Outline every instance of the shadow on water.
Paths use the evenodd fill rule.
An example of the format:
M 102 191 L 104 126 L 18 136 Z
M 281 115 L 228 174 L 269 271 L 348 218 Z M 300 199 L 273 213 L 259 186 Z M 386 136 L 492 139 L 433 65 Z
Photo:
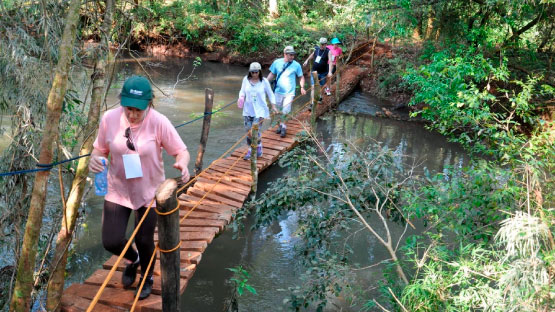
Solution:
M 257 289 L 258 295 L 246 294 L 239 299 L 240 311 L 273 311 L 288 310 L 283 304 L 283 299 L 288 297 L 288 292 L 279 290 L 301 284 L 300 277 L 303 270 L 297 263 L 294 247 L 297 216 L 292 213 L 284 216 L 276 223 L 253 232 L 247 230 L 240 239 L 234 240 L 230 229 L 216 237 L 205 252 L 201 261 L 182 298 L 182 311 L 222 311 L 226 300 L 232 294 L 231 272 L 226 269 L 241 264 L 245 265 L 251 276 L 248 282 Z M 332 148 L 347 140 L 358 146 L 362 147 L 373 141 L 379 141 L 402 154 L 410 156 L 432 172 L 441 171 L 448 167 L 460 166 L 467 158 L 461 148 L 447 142 L 442 136 L 428 131 L 420 124 L 377 118 L 364 115 L 338 112 L 325 115 L 317 124 L 317 133 L 327 147 Z M 144 64 L 150 67 L 149 72 L 156 85 L 172 96 L 166 98 L 160 91 L 156 91 L 156 109 L 166 115 L 175 126 L 191 119 L 191 113 L 202 113 L 204 109 L 204 87 L 214 88 L 216 105 L 228 103 L 236 99 L 246 68 L 216 63 L 205 63 L 193 73 L 197 77 L 174 87 L 178 74 L 185 65 L 181 78 L 191 71 L 191 61 L 175 58 L 144 58 Z M 102 199 L 91 195 L 86 201 L 85 228 L 81 228 L 76 238 L 74 253 L 69 265 L 68 285 L 73 282 L 81 282 L 101 266 L 110 255 L 102 248 L 100 234 Z M 212 121 L 204 163 L 205 167 L 234 143 L 243 133 L 242 117 L 239 109 L 232 105 L 225 113 L 215 117 Z M 355 243 L 361 251 L 356 258 L 362 265 L 371 264 L 387 258 L 372 237 L 362 236 L 361 240 Z M 201 122 L 178 128 L 179 133 L 188 146 L 194 162 L 200 136 Z M 269 183 L 287 174 L 286 169 L 273 165 L 260 175 L 258 191 L 263 193 Z M 356 93 L 340 105 L 356 112 L 361 111 L 355 107 L 366 107 L 372 99 L 361 93 Z M 121 65 L 119 89 L 124 77 L 134 74 L 141 74 L 141 69 L 135 62 L 128 60 Z M 166 177 L 177 177 L 177 171 L 172 168 L 173 159 L 165 154 Z M 365 282 L 380 278 L 380 268 L 363 275 Z M 108 103 L 117 103 L 117 83 L 116 90 L 109 94 Z M 403 229 L 394 229 L 397 236 Z

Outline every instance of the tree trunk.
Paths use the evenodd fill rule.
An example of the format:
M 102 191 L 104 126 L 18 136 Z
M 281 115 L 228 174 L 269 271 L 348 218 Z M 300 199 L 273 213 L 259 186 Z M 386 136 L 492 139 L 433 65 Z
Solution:
M 67 263 L 67 251 L 72 239 L 84 190 L 86 179 L 89 172 L 88 168 L 89 160 L 88 156 L 79 160 L 78 166 L 66 204 L 66 209 L 56 243 L 56 248 L 52 263 L 51 276 L 48 286 L 47 303 L 47 311 L 59 311 L 59 305 L 62 295 L 64 287 L 65 268 Z M 111 29 L 113 4 L 113 0 L 106 0 L 106 9 L 103 24 L 101 28 L 102 40 L 99 53 L 95 53 L 98 59 L 92 76 L 93 86 L 91 100 L 87 121 L 87 128 L 84 132 L 85 136 L 80 155 L 85 155 L 91 153 L 98 125 L 101 105 L 104 93 L 106 55 L 108 50 L 109 36 Z
M 31 198 L 29 213 L 26 225 L 23 243 L 18 263 L 17 276 L 10 307 L 10 311 L 30 311 L 31 305 L 30 299 L 33 286 L 33 279 L 37 250 L 45 203 L 49 171 L 39 171 L 35 177 Z M 73 45 L 75 40 L 81 0 L 72 0 L 68 10 L 62 41 L 60 47 L 59 60 L 47 102 L 47 116 L 40 150 L 39 163 L 48 164 L 52 162 L 53 154 L 52 149 L 54 140 L 59 136 L 59 123 L 63 101 L 67 88 L 68 74 L 73 54 Z
M 278 1 L 276 0 L 269 0 L 269 11 L 270 17 L 277 18 L 275 17 L 279 17 L 278 5 Z

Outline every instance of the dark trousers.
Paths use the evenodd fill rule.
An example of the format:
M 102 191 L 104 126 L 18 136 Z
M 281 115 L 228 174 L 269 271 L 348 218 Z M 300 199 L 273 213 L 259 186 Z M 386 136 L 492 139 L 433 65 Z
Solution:
M 135 211 L 135 227 L 143 216 L 147 209 L 146 207 L 142 207 L 137 210 L 133 210 L 129 208 L 108 201 L 104 201 L 104 207 L 102 217 L 102 240 L 104 248 L 114 254 L 119 255 L 123 250 L 128 241 L 125 234 L 129 218 L 132 211 Z M 135 243 L 140 257 L 141 271 L 145 272 L 155 248 L 154 239 L 154 233 L 157 221 L 157 214 L 152 208 L 135 236 Z M 126 252 L 124 256 L 127 260 L 134 262 L 137 258 L 137 252 L 131 246 Z M 152 276 L 154 265 L 156 260 L 154 260 L 151 266 L 151 270 L 146 274 L 142 276 Z

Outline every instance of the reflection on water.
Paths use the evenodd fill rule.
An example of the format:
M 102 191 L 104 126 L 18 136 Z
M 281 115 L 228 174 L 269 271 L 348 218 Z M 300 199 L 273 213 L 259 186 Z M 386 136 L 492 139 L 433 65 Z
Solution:
M 249 281 L 257 290 L 257 295 L 246 293 L 239 300 L 240 311 L 274 311 L 287 310 L 282 303 L 288 295 L 286 289 L 301 284 L 300 277 L 303 270 L 297 263 L 294 249 L 297 214 L 290 213 L 271 226 L 252 232 L 247 230 L 240 239 L 234 240 L 229 229 L 216 238 L 204 254 L 195 274 L 182 298 L 182 311 L 222 311 L 225 301 L 232 293 L 231 272 L 226 269 L 244 264 L 251 275 Z M 447 167 L 460 166 L 466 156 L 459 147 L 449 143 L 440 135 L 427 131 L 419 124 L 344 113 L 330 113 L 318 121 L 317 132 L 327 148 L 332 148 L 342 142 L 348 141 L 360 147 L 376 141 L 381 142 L 400 155 L 409 155 L 418 163 L 432 171 L 440 171 Z M 143 58 L 145 65 L 149 66 L 149 73 L 154 82 L 162 91 L 156 90 L 156 109 L 166 115 L 175 126 L 193 118 L 191 114 L 204 112 L 204 88 L 214 88 L 216 106 L 236 100 L 242 78 L 248 71 L 243 67 L 213 63 L 205 63 L 194 71 L 194 77 L 183 83 L 176 83 L 178 75 L 180 79 L 187 77 L 193 68 L 189 60 L 174 58 Z M 110 254 L 101 247 L 100 230 L 102 199 L 91 195 L 86 201 L 86 229 L 82 228 L 76 238 L 76 249 L 70 266 L 68 283 L 82 281 L 103 264 Z M 233 105 L 222 114 L 216 115 L 212 120 L 209 138 L 204 160 L 205 166 L 218 157 L 243 134 L 241 111 Z M 362 232 L 352 242 L 357 252 L 355 259 L 362 267 L 388 258 L 374 238 Z M 178 132 L 188 146 L 194 162 L 200 138 L 200 122 L 178 128 Z M 140 67 L 133 61 L 122 62 L 118 83 L 109 96 L 108 103 L 116 103 L 119 89 L 124 78 L 132 74 L 142 74 Z M 268 182 L 273 181 L 285 173 L 285 169 L 273 166 L 260 175 L 258 191 L 264 193 Z M 373 100 L 361 93 L 357 93 L 342 104 L 344 108 L 354 107 L 353 111 L 360 111 L 360 107 L 371 107 L 368 103 Z M 360 271 L 359 278 L 370 284 L 375 283 L 381 272 L 379 266 L 376 270 Z M 173 160 L 165 154 L 166 176 L 171 177 L 177 176 L 178 172 L 172 168 Z M 396 237 L 402 232 L 403 228 L 394 226 L 393 233 Z

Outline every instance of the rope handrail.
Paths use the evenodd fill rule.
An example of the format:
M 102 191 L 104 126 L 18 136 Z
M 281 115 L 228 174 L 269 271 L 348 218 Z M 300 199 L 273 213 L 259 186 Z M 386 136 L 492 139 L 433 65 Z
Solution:
M 155 199 L 152 199 L 143 217 L 128 240 L 128 242 L 100 288 L 86 311 L 88 312 L 92 311 L 103 291 L 130 245 L 149 211 Z M 212 186 L 196 203 L 180 220 L 179 223 L 182 223 L 201 203 L 229 173 L 247 151 L 245 150 L 243 154 L 237 157 L 233 164 L 228 168 Z M 210 169 L 213 164 L 224 157 L 247 137 L 248 133 L 244 133 L 236 142 L 196 176 L 191 179 L 176 191 L 176 196 L 193 182 L 197 180 L 200 175 Z M 144 277 L 139 287 L 130 311 L 134 311 L 137 302 L 141 291 L 144 285 L 146 279 Z M 157 243 L 153 253 L 151 256 L 149 264 L 146 270 L 148 272 L 154 260 L 156 253 L 160 249 Z M 306 108 L 311 103 L 311 99 L 294 111 L 296 112 L 289 115 L 295 115 Z M 161 213 L 155 209 L 156 213 L 163 215 L 174 213 L 176 211 L 181 207 L 181 203 L 177 199 L 177 206 L 168 213 Z M 365 54 L 362 55 L 350 61 L 346 66 L 353 63 Z M 213 113 L 215 113 L 235 102 L 234 101 L 227 104 Z M 305 91 L 311 91 L 316 85 L 315 83 Z M 176 250 L 180 245 L 179 243 L 176 247 L 169 251 L 162 251 L 165 252 L 170 252 Z M 302 96 L 301 94 L 293 99 L 293 102 Z M 355 50 L 358 50 L 368 44 L 368 42 Z M 287 118 L 297 120 L 297 118 Z M 335 76 L 336 72 L 331 77 Z
M 40 168 L 34 169 L 19 170 L 8 172 L 0 173 L 0 177 L 7 176 L 30 173 L 34 172 L 45 171 L 51 170 L 53 167 L 85 157 L 91 156 L 91 153 L 77 156 L 61 161 L 55 162 L 48 164 L 43 164 L 37 163 L 36 166 Z M 206 116 L 215 114 L 235 103 L 237 101 L 233 101 L 214 111 L 209 113 L 205 113 L 201 116 L 193 119 L 184 123 L 183 123 L 173 127 L 178 128 L 197 121 L 204 118 Z

